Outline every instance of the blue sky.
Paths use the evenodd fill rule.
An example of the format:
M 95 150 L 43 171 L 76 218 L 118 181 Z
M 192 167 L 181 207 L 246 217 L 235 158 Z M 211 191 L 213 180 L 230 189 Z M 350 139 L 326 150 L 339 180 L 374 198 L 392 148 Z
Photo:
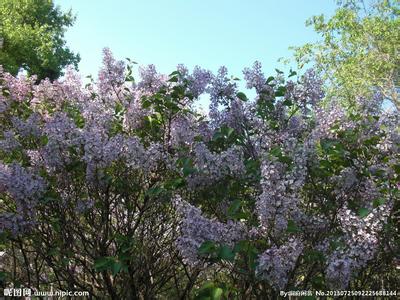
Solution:
M 101 51 L 103 47 L 109 47 L 117 58 L 123 59 L 129 57 L 142 65 L 153 63 L 159 72 L 168 73 L 172 72 L 178 63 L 183 63 L 192 69 L 196 64 L 215 72 L 221 64 L 227 66 L 230 74 L 241 77 L 243 68 L 251 65 L 256 60 L 260 60 L 267 74 L 272 74 L 275 68 L 285 69 L 277 60 L 281 57 L 289 58 L 291 54 L 287 47 L 299 45 L 319 39 L 312 29 L 305 26 L 306 19 L 317 14 L 332 15 L 336 6 L 334 0 L 242 0 L 129 0 L 54 0 L 64 10 L 72 9 L 77 16 L 76 24 L 66 32 L 67 42 L 70 48 L 81 55 L 80 70 L 84 76 L 89 74 L 96 75 L 101 63 Z

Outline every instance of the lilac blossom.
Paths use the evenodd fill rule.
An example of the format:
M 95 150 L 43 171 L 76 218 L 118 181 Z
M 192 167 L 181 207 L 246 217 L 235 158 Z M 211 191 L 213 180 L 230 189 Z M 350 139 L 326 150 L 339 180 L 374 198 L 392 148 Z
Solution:
M 284 98 L 287 99 L 293 99 L 297 105 L 303 109 L 303 110 L 311 107 L 315 107 L 321 100 L 324 97 L 323 84 L 322 80 L 320 79 L 313 69 L 310 69 L 305 72 L 300 81 L 300 84 L 294 84 L 293 82 L 289 82 L 286 86 L 286 92 Z
M 181 116 L 176 118 L 171 122 L 171 129 L 170 133 L 171 137 L 171 143 L 175 145 L 179 145 L 181 144 L 185 145 L 189 145 L 194 142 L 194 138 L 198 135 L 199 135 L 197 131 L 194 127 L 194 122 L 187 117 L 185 116 Z
M 299 189 L 302 185 L 301 180 L 292 173 L 285 174 L 285 166 L 279 162 L 265 161 L 262 167 L 262 193 L 258 198 L 256 204 L 256 210 L 259 220 L 261 228 L 266 231 L 270 231 L 275 235 L 280 235 L 287 227 L 289 219 L 294 219 L 298 210 L 298 206 L 299 200 L 297 194 Z
M 258 93 L 262 92 L 266 86 L 266 79 L 262 71 L 262 66 L 260 62 L 259 61 L 255 61 L 252 68 L 246 68 L 243 70 L 244 78 L 246 81 L 246 86 L 248 89 L 255 88 Z
M 3 139 L 0 140 L 0 150 L 4 151 L 5 152 L 11 152 L 21 146 L 21 145 L 17 139 L 14 132 L 10 130 L 8 130 L 3 133 Z
M 224 113 L 220 109 L 220 105 L 229 106 L 230 101 L 234 100 L 236 96 L 237 88 L 236 82 L 232 82 L 227 76 L 228 72 L 226 67 L 221 67 L 218 71 L 217 75 L 212 76 L 210 85 L 207 91 L 210 96 L 209 115 L 212 121 L 212 125 L 217 128 L 221 123 L 221 119 Z
M 113 97 L 118 97 L 121 92 L 120 87 L 124 84 L 125 80 L 125 74 L 124 76 L 125 66 L 122 61 L 116 61 L 111 53 L 110 49 L 106 48 L 103 51 L 103 68 L 99 71 L 98 78 L 98 82 L 99 94 L 103 97 L 109 98 L 111 94 L 115 96 Z
M 145 90 L 146 90 L 152 93 L 157 91 L 162 85 L 166 83 L 167 79 L 167 77 L 158 73 L 157 74 L 156 68 L 153 64 L 147 65 L 149 66 L 139 68 L 139 75 L 141 79 L 141 80 L 138 84 L 138 89 Z
M 40 136 L 41 135 L 40 124 L 41 118 L 39 114 L 33 113 L 33 114 L 29 116 L 26 120 L 21 120 L 21 119 L 17 117 L 13 117 L 12 119 L 13 125 L 16 130 L 21 137 L 27 137 L 31 136 L 36 138 Z
M 242 152 L 237 148 L 231 148 L 218 154 L 210 151 L 203 142 L 198 142 L 193 145 L 193 150 L 195 158 L 195 162 L 194 167 L 196 168 L 197 172 L 188 178 L 188 183 L 191 188 L 206 186 L 215 183 L 215 181 L 229 175 L 235 177 L 239 177 L 243 175 L 245 171 L 245 167 L 242 160 Z
M 64 113 L 57 113 L 50 119 L 48 121 L 43 131 L 43 133 L 47 136 L 48 140 L 41 152 L 43 158 L 49 171 L 51 170 L 58 171 L 64 167 L 71 161 L 69 149 L 74 148 L 79 148 L 83 142 L 81 133 L 71 119 Z
M 14 234 L 24 231 L 28 227 L 33 224 L 35 217 L 35 211 L 38 199 L 42 196 L 46 189 L 46 182 L 39 176 L 22 167 L 18 164 L 15 163 L 8 166 L 0 165 L 0 191 L 9 193 L 8 194 L 13 200 L 15 207 L 12 212 L 1 213 L 0 231 L 9 230 Z
M 36 76 L 28 77 L 28 78 L 24 75 L 19 75 L 18 77 L 14 77 L 10 74 L 8 73 L 4 73 L 3 76 L 5 80 L 7 83 L 7 87 L 10 92 L 10 98 L 15 101 L 20 102 L 26 101 L 29 102 L 32 96 L 32 87 L 34 84 L 36 80 Z
M 201 259 L 198 254 L 198 249 L 204 242 L 209 241 L 215 242 L 224 245 L 233 246 L 235 242 L 245 238 L 246 234 L 246 229 L 244 225 L 238 222 L 228 221 L 226 224 L 214 219 L 208 219 L 202 215 L 201 210 L 191 205 L 177 196 L 174 201 L 174 205 L 178 213 L 182 217 L 180 227 L 181 235 L 176 242 L 178 249 L 188 264 L 195 265 L 201 262 Z
M 352 267 L 353 261 L 350 257 L 332 257 L 328 264 L 326 271 L 326 275 L 328 283 L 329 283 L 331 288 L 335 289 L 342 290 L 346 289 L 351 278 Z
M 344 233 L 345 248 L 337 250 L 330 256 L 327 264 L 326 275 L 331 288 L 346 289 L 348 285 L 352 275 L 364 267 L 370 261 L 374 258 L 377 252 L 379 244 L 379 233 L 388 215 L 390 204 L 385 204 L 374 209 L 364 218 L 357 216 L 345 206 L 339 212 L 338 217 L 340 221 L 341 228 Z
M 287 284 L 288 280 L 289 273 L 295 268 L 297 261 L 303 250 L 303 244 L 301 240 L 295 239 L 290 239 L 284 244 L 279 247 L 277 246 L 273 246 L 260 255 L 258 259 L 258 263 L 256 273 L 259 277 L 263 278 L 277 290 L 284 290 Z
M 204 92 L 205 92 L 211 80 L 212 76 L 211 72 L 200 68 L 200 67 L 196 66 L 193 71 L 191 75 L 188 79 L 190 83 L 189 84 L 189 89 L 193 96 L 197 98 L 198 97 Z

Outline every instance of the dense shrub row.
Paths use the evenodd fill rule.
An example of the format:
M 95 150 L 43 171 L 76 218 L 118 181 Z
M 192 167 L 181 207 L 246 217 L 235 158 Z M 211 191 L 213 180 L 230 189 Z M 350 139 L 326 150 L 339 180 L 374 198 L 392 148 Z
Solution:
M 273 77 L 265 77 L 258 62 L 243 71 L 248 88 L 255 89 L 257 95 L 253 101 L 238 89 L 238 79 L 230 76 L 224 66 L 215 74 L 197 67 L 190 73 L 183 65 L 168 76 L 158 74 L 153 65 L 140 69 L 140 81 L 136 82 L 132 75 L 132 63 L 116 61 L 106 48 L 98 80 L 83 86 L 79 75 L 70 69 L 62 80 L 36 82 L 35 78 L 15 77 L 0 71 L 0 227 L 2 247 L 1 265 L 3 286 L 20 285 L 37 289 L 86 290 L 95 298 L 132 299 L 225 298 L 229 299 L 272 298 L 281 290 L 308 289 L 395 289 L 398 282 L 399 224 L 400 138 L 398 113 L 382 110 L 382 97 L 378 94 L 372 99 L 357 98 L 345 105 L 340 100 L 323 103 L 322 83 L 311 69 L 300 77 L 292 71 L 287 80 L 280 71 Z M 201 94 L 209 95 L 210 106 L 207 114 L 194 109 Z

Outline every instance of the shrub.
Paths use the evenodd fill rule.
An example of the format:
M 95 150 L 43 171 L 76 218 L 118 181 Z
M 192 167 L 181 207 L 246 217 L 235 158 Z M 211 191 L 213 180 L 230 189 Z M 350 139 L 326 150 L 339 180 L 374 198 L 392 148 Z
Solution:
M 293 71 L 287 80 L 280 71 L 273 77 L 265 77 L 258 62 L 243 71 L 247 86 L 256 90 L 256 98 L 251 101 L 238 89 L 237 78 L 230 77 L 223 66 L 216 75 L 197 67 L 190 73 L 183 65 L 168 76 L 158 74 L 153 66 L 139 69 L 141 80 L 136 82 L 132 75 L 133 62 L 116 61 L 109 50 L 104 49 L 104 63 L 97 82 L 92 81 L 83 88 L 79 75 L 69 69 L 64 79 L 52 82 L 45 80 L 37 85 L 35 78 L 15 77 L 1 71 L 0 121 L 1 131 L 0 197 L 3 285 L 13 284 L 48 291 L 51 285 L 63 290 L 87 290 L 94 298 L 131 299 L 176 298 L 240 298 L 273 297 L 281 290 L 306 289 L 395 289 L 399 276 L 395 258 L 399 249 L 398 226 L 400 166 L 399 157 L 399 119 L 398 114 L 382 110 L 382 97 L 354 99 L 352 106 L 343 107 L 334 101 L 323 107 L 320 101 L 324 97 L 319 78 L 311 69 L 298 78 Z M 209 95 L 210 107 L 207 115 L 194 108 L 201 94 Z

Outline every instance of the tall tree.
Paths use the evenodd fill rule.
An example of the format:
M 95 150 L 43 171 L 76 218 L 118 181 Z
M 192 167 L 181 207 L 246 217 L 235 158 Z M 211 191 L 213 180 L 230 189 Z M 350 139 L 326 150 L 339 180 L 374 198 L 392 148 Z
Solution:
M 323 75 L 328 82 L 327 89 L 327 97 L 341 96 L 341 98 L 352 99 L 356 96 L 369 96 L 378 90 L 400 110 L 400 102 L 398 96 L 399 76 L 400 26 L 399 14 L 400 10 L 399 0 L 378 0 L 367 2 L 359 0 L 338 1 L 339 7 L 331 18 L 327 20 L 323 15 L 315 16 L 306 22 L 308 26 L 313 26 L 314 30 L 323 38 L 318 43 L 309 43 L 295 49 L 295 56 L 300 66 L 311 62 Z
M 22 68 L 26 70 L 29 74 L 37 74 L 39 80 L 47 77 L 52 80 L 62 75 L 62 69 L 67 65 L 71 64 L 76 66 L 80 59 L 79 55 L 72 52 L 66 45 L 64 34 L 67 28 L 71 26 L 75 19 L 71 11 L 66 12 L 62 12 L 58 6 L 55 6 L 52 0 L 2 0 L 0 3 L 0 63 L 6 71 L 15 74 Z

